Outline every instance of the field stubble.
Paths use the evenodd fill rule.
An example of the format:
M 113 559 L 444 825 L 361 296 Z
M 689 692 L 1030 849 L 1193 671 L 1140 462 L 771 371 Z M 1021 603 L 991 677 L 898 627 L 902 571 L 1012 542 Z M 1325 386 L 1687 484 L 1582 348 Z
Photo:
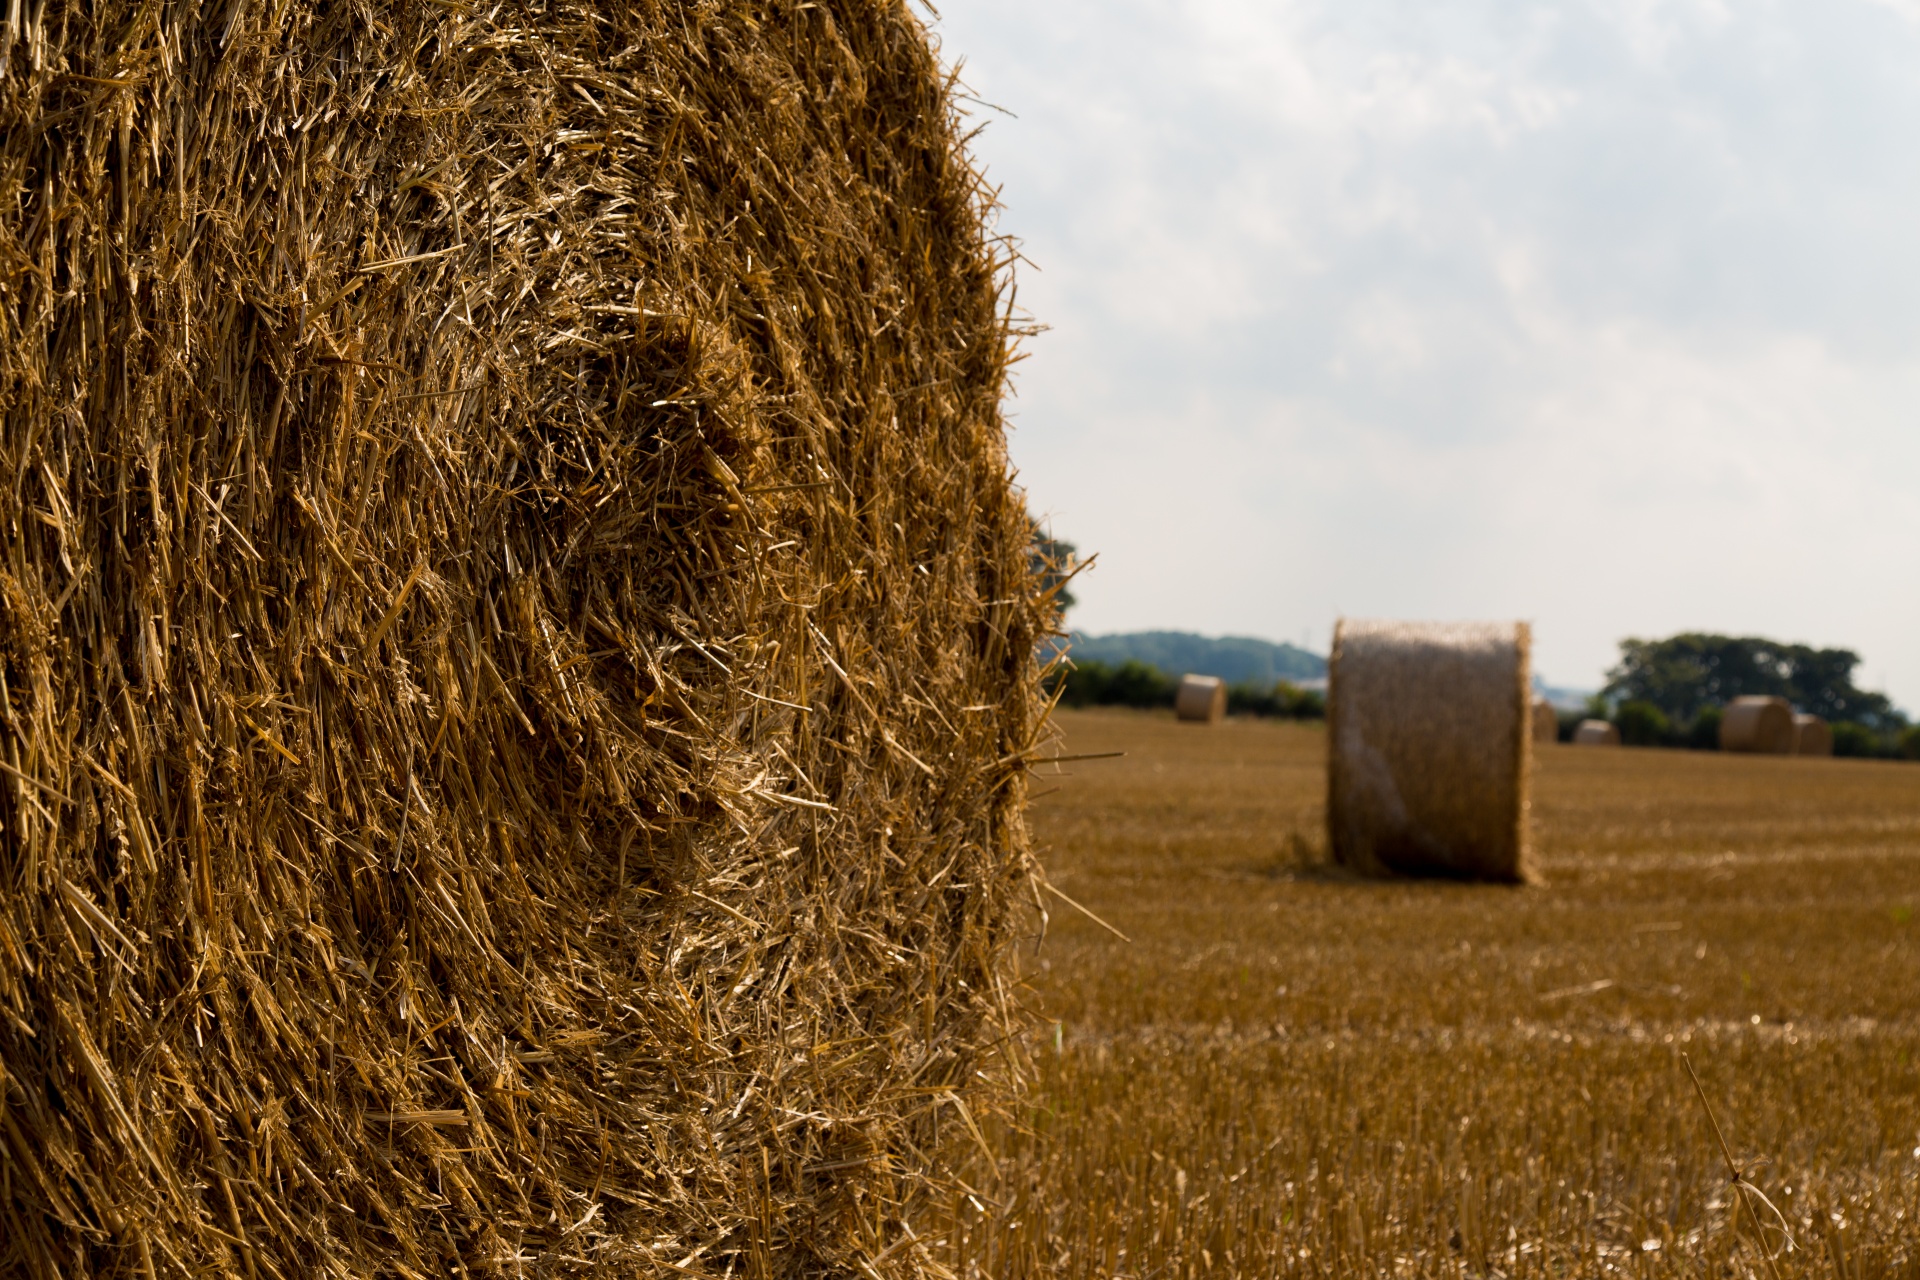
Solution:
M 1132 938 L 1126 944 L 1058 901 L 1044 945 L 1026 951 L 1030 1001 L 1044 1017 L 1031 1045 L 1036 1077 L 1015 1121 L 990 1134 L 1001 1160 L 960 1214 L 951 1242 L 962 1273 L 998 1276 L 1769 1276 L 1680 1059 L 1691 1057 L 1736 1154 L 1778 1208 L 1798 1247 L 1768 1237 L 1780 1276 L 1920 1276 L 1920 768 L 1867 762 L 1545 747 L 1537 764 L 1533 823 L 1544 888 L 1351 879 L 1324 865 L 1324 738 L 1319 727 L 1236 720 L 1213 730 L 1142 713 L 1084 712 L 1059 715 L 1068 753 L 1127 752 L 1125 758 L 1075 763 L 1037 782 L 1034 821 L 1055 885 Z

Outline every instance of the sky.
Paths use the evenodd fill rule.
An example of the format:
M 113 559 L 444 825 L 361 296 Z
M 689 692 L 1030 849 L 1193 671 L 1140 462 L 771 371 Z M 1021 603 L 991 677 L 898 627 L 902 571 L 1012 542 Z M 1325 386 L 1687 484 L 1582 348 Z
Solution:
M 1702 629 L 1857 650 L 1860 683 L 1920 712 L 1920 150 L 1920 0 L 949 0 L 933 28 L 972 96 L 973 154 L 1002 195 L 997 230 L 1019 242 L 1018 306 L 1038 324 L 1008 403 L 1012 455 L 1034 510 L 1099 562 L 1079 580 L 1071 626 L 1093 632 L 1164 628 L 1289 640 L 1324 652 L 1335 617 L 1524 618 L 1534 623 L 1534 670 L 1556 684 L 1597 688 L 1623 639 Z

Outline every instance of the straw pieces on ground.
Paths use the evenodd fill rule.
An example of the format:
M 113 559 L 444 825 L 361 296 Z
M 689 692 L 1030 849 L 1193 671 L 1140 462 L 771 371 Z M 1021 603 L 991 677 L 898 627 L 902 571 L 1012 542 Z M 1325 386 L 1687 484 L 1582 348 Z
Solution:
M 1525 623 L 1422 623 L 1345 620 L 1337 624 L 1329 667 L 1329 837 L 1336 861 L 1359 870 L 1453 875 L 1521 882 L 1532 877 L 1527 831 L 1532 729 L 1529 687 L 1530 630 Z
M 1032 655 L 1049 621 L 1026 566 L 1030 524 L 1010 483 L 1000 412 L 1010 344 L 1007 253 L 983 232 L 992 196 L 966 158 L 947 78 L 905 6 L 834 1 L 717 6 L 177 5 L 44 0 L 0 26 L 0 477 L 0 1271 L 10 1276 L 917 1275 L 954 1195 L 942 1153 L 970 1143 L 1013 1007 L 999 974 L 1012 900 L 1033 893 L 1020 805 L 1041 711 Z

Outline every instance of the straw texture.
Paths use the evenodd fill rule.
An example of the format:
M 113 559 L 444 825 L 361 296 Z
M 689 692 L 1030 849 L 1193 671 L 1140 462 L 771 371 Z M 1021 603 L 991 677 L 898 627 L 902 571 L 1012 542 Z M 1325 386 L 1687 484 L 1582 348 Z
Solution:
M 1329 667 L 1329 837 L 1335 861 L 1356 869 L 1522 881 L 1532 879 L 1527 833 L 1532 733 L 1529 687 L 1530 628 L 1524 623 L 1420 623 L 1342 620 L 1337 624 Z
M 1794 713 L 1785 699 L 1772 696 L 1749 695 L 1736 698 L 1725 708 L 1719 728 L 1719 744 L 1722 751 L 1770 754 L 1789 754 L 1793 752 L 1795 739 Z
M 1557 713 L 1552 705 L 1544 699 L 1536 698 L 1531 703 L 1532 735 L 1535 744 L 1552 744 L 1558 740 L 1559 725 Z
M 1832 756 L 1834 746 L 1831 728 L 1823 718 L 1809 714 L 1795 714 L 1793 719 L 1794 727 L 1794 737 L 1793 754 L 1805 756 Z
M 724 6 L 46 2 L 13 7 L 0 46 L 0 640 L 0 1272 L 10 1276 L 920 1275 L 950 1191 L 941 1156 L 977 1135 L 977 1081 L 1011 1014 L 998 968 L 1014 899 L 1031 884 L 1020 805 L 1041 714 L 1033 652 L 1050 619 L 1026 565 L 1030 523 L 1010 483 L 999 408 L 1009 356 L 1005 259 L 982 231 L 991 200 L 963 153 L 949 90 L 918 21 L 885 0 Z
M 1227 694 L 1225 682 L 1218 677 L 1188 674 L 1183 676 L 1176 692 L 1175 706 L 1176 718 L 1182 721 L 1217 723 L 1225 717 Z
M 1573 745 L 1584 746 L 1600 746 L 1617 747 L 1621 745 L 1621 737 L 1618 727 L 1610 722 L 1598 719 L 1586 719 L 1577 724 L 1572 740 Z

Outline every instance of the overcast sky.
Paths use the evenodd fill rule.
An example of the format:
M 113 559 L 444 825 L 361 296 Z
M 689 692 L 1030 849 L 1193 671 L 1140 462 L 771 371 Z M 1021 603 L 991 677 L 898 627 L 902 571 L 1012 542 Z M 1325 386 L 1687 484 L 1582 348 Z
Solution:
M 1049 331 L 1031 341 L 1011 407 L 1014 457 L 1035 508 L 1100 561 L 1080 585 L 1075 627 L 1099 632 L 1161 627 L 1325 644 L 1335 616 L 1532 619 L 1536 670 L 1557 684 L 1597 686 L 1623 638 L 1701 629 L 1849 647 L 1863 654 L 1862 681 L 1920 712 L 1920 33 L 1920 0 L 1263 0 L 950 0 L 935 30 L 983 106 L 976 155 L 1003 190 L 1001 229 L 1024 242 L 1019 301 Z

